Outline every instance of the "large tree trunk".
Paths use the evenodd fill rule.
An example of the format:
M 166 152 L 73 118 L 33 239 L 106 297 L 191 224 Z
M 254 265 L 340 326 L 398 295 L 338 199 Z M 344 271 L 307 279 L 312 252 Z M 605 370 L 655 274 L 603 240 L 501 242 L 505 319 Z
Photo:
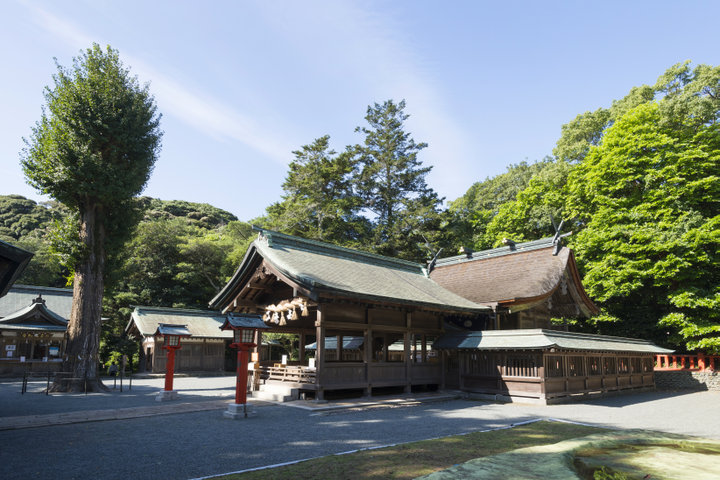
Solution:
M 102 207 L 91 202 L 88 202 L 80 207 L 80 239 L 85 249 L 85 254 L 76 267 L 73 286 L 73 302 L 66 336 L 67 342 L 63 364 L 63 373 L 56 378 L 51 390 L 57 392 L 91 392 L 108 390 L 99 379 L 98 362 L 103 291 L 104 287 L 103 277 L 105 264 L 105 253 L 104 246 L 105 234 Z

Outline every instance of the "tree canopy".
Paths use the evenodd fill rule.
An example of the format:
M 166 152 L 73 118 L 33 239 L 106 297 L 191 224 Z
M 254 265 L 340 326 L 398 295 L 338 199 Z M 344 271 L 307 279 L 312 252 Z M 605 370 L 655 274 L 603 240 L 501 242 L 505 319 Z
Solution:
M 359 171 L 355 181 L 355 188 L 364 208 L 374 216 L 371 240 L 377 253 L 419 260 L 428 254 L 417 245 L 423 243 L 423 235 L 429 235 L 438 228 L 439 219 L 438 215 L 442 200 L 426 182 L 426 177 L 433 167 L 424 167 L 418 156 L 419 151 L 427 147 L 427 143 L 416 143 L 409 133 L 404 130 L 404 123 L 409 117 L 404 111 L 406 105 L 404 100 L 396 104 L 391 99 L 381 104 L 376 103 L 368 108 L 366 118 L 369 127 L 357 127 L 356 131 L 365 135 L 364 143 L 354 147 L 358 159 Z
M 287 176 L 283 186 L 284 193 L 283 200 L 272 205 L 267 210 L 267 226 L 290 234 L 318 240 L 347 245 L 359 245 L 362 239 L 366 236 L 368 229 L 367 221 L 359 215 L 360 203 L 359 198 L 354 194 L 352 181 L 356 163 L 351 152 L 347 151 L 338 154 L 329 147 L 330 136 L 323 136 L 293 152 L 294 160 L 290 163 Z
M 450 210 L 470 220 L 476 247 L 485 248 L 496 245 L 504 236 L 520 242 L 554 234 L 551 218 L 566 220 L 566 229 L 577 233 L 568 239 L 575 251 L 588 293 L 603 309 L 605 313 L 584 327 L 604 333 L 650 338 L 667 346 L 720 352 L 720 319 L 718 315 L 718 215 L 720 211 L 718 125 L 720 110 L 720 68 L 702 65 L 692 68 L 688 62 L 670 67 L 654 85 L 636 87 L 609 107 L 582 114 L 564 126 L 552 159 L 540 161 L 521 189 L 492 209 L 467 207 L 466 198 L 453 203 Z M 488 187 L 505 179 L 498 177 L 486 181 Z M 483 196 L 492 201 L 491 193 Z
M 104 50 L 96 44 L 75 58 L 71 69 L 57 65 L 57 72 L 53 77 L 54 85 L 45 89 L 45 107 L 22 154 L 22 166 L 29 183 L 68 207 L 74 216 L 76 229 L 68 243 L 77 245 L 69 259 L 74 276 L 73 304 L 68 329 L 67 355 L 62 367 L 75 378 L 89 378 L 93 380 L 92 389 L 101 388 L 97 372 L 101 309 L 107 255 L 112 256 L 128 237 L 132 227 L 139 219 L 136 197 L 143 189 L 152 171 L 160 146 L 160 117 L 147 85 L 142 87 L 120 60 L 118 52 L 108 47 Z M 55 388 L 64 390 L 84 388 L 81 381 L 57 382 Z
M 720 150 L 720 125 L 713 123 L 688 129 L 683 122 L 664 122 L 661 105 L 650 102 L 632 109 L 615 122 L 606 132 L 600 145 L 590 151 L 585 161 L 574 169 L 568 181 L 568 206 L 571 215 L 579 218 L 584 226 L 573 243 L 584 266 L 586 287 L 590 295 L 602 303 L 612 314 L 626 318 L 632 316 L 635 330 L 641 324 L 648 333 L 659 320 L 661 325 L 677 327 L 691 349 L 701 348 L 720 352 L 720 327 L 717 310 L 712 310 L 720 298 Z
M 363 141 L 336 152 L 325 135 L 293 152 L 280 201 L 268 207 L 265 216 L 252 221 L 291 234 L 418 261 L 444 247 L 448 256 L 460 245 L 478 249 L 496 247 L 504 237 L 523 242 L 555 234 L 554 222 L 565 221 L 564 231 L 575 231 L 568 240 L 575 253 L 588 293 L 604 312 L 594 320 L 574 326 L 605 334 L 648 338 L 675 348 L 720 353 L 720 267 L 718 260 L 720 237 L 720 132 L 720 67 L 684 63 L 672 66 L 652 85 L 640 85 L 607 107 L 584 113 L 564 125 L 552 157 L 511 165 L 505 173 L 476 183 L 443 212 L 439 196 L 425 182 L 431 167 L 422 165 L 420 154 L 427 144 L 417 143 L 406 130 L 405 102 L 386 101 L 368 106 L 365 125 L 356 129 Z M 249 223 L 241 222 L 229 213 L 206 204 L 143 198 L 131 201 L 143 214 L 137 229 L 128 228 L 119 233 L 131 235 L 125 249 L 112 256 L 117 267 L 108 278 L 114 282 L 105 304 L 115 334 L 121 331 L 133 304 L 203 308 L 234 271 L 254 236 Z M 71 273 L 59 266 L 64 260 L 82 257 L 89 249 L 77 249 L 77 226 L 82 221 L 80 196 L 69 210 L 57 203 L 38 205 L 20 196 L 0 197 L 0 235 L 37 253 L 26 274 L 45 283 Z M 32 141 L 42 146 L 26 152 L 24 162 L 68 151 L 78 141 L 70 136 L 53 140 L 51 115 L 37 124 Z M 78 160 L 67 176 L 106 154 L 97 154 L 94 158 Z M 82 98 L 85 86 L 75 94 L 49 96 L 63 99 Z M 128 238 L 110 232 L 106 236 L 121 240 Z M 102 212 L 105 219 L 113 220 L 112 212 Z M 105 348 L 113 348 L 109 336 Z M 44 171 L 41 161 L 34 168 Z

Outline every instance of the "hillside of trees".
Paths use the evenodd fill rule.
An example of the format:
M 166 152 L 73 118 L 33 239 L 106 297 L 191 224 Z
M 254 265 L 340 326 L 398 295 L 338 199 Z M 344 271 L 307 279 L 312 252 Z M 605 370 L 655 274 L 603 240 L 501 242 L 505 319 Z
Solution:
M 143 198 L 138 201 L 144 216 L 118 258 L 112 258 L 104 309 L 112 324 L 106 335 L 106 348 L 117 348 L 132 304 L 203 308 L 232 274 L 254 236 L 250 223 L 292 234 L 424 263 L 442 248 L 442 256 L 454 255 L 461 246 L 477 250 L 499 246 L 504 237 L 519 242 L 554 235 L 554 222 L 565 221 L 563 231 L 574 231 L 566 241 L 575 252 L 587 292 L 603 312 L 591 320 L 567 319 L 579 330 L 649 339 L 680 350 L 720 352 L 720 67 L 683 63 L 669 68 L 655 84 L 636 87 L 607 107 L 581 114 L 564 126 L 552 154 L 536 162 L 510 165 L 505 173 L 476 182 L 463 196 L 443 206 L 443 199 L 424 181 L 431 167 L 422 166 L 422 151 L 428 145 L 416 141 L 404 130 L 405 103 L 389 101 L 368 107 L 365 125 L 355 129 L 362 141 L 336 152 L 325 135 L 293 152 L 281 199 L 268 207 L 264 216 L 246 223 L 211 205 Z M 62 227 L 69 217 L 58 203 L 40 204 L 16 195 L 0 196 L 0 238 L 37 253 L 20 282 L 63 287 L 71 274 L 62 260 L 68 249 Z

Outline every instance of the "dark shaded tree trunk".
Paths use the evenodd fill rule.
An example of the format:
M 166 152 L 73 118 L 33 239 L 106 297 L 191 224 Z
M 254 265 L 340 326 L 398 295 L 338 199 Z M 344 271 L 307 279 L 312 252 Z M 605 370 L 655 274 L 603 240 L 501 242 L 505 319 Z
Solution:
M 63 374 L 58 376 L 50 390 L 56 392 L 94 392 L 108 390 L 100 381 L 98 367 L 98 353 L 99 349 L 103 293 L 104 285 L 103 279 L 105 262 L 105 251 L 104 247 L 105 235 L 102 207 L 91 202 L 86 202 L 80 209 L 81 222 L 80 229 L 80 240 L 85 250 L 82 258 L 76 267 L 73 286 L 73 302 L 66 336 L 67 342 L 63 366 Z

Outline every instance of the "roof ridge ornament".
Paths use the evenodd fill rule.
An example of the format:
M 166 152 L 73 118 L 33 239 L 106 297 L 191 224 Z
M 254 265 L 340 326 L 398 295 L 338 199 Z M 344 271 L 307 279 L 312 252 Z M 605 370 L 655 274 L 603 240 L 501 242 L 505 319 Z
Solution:
M 557 256 L 562 248 L 562 239 L 568 236 L 572 235 L 572 231 L 561 235 L 562 228 L 565 221 L 563 218 L 558 226 L 556 223 L 551 213 L 550 215 L 550 219 L 556 233 L 555 234 L 552 241 L 553 247 L 554 245 L 553 256 Z

